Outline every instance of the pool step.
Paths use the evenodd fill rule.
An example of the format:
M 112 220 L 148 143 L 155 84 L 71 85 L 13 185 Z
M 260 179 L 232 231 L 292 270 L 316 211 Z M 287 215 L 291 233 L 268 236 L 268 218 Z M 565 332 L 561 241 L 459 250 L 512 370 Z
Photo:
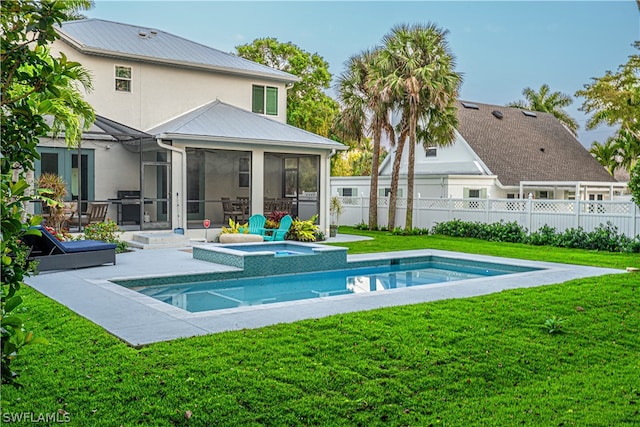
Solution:
M 133 240 L 126 242 L 130 247 L 147 250 L 150 249 L 156 249 L 177 248 L 189 246 L 191 242 L 188 236 L 170 232 L 164 233 L 133 233 Z

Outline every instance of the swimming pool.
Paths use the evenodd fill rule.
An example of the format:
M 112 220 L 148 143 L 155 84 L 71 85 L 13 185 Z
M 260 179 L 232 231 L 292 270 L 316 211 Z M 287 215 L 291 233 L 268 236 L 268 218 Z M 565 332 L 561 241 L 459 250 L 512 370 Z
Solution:
M 190 276 L 177 276 L 173 278 L 163 278 L 164 284 L 153 283 L 153 279 L 119 281 L 116 283 L 130 288 L 142 294 L 192 313 L 225 309 L 345 295 L 382 292 L 391 290 L 478 278 L 538 270 L 536 268 L 480 262 L 432 256 L 424 257 L 394 258 L 374 263 L 349 263 L 349 268 L 308 273 L 243 277 L 238 273 L 218 273 L 227 277 L 221 280 L 199 277 L 189 282 Z

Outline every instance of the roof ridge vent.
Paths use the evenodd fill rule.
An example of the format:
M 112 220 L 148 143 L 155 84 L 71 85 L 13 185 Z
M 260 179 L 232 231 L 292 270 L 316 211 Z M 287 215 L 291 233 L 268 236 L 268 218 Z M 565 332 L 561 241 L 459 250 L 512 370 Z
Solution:
M 492 113 L 492 115 L 499 119 L 503 119 L 503 117 L 504 117 L 502 112 L 497 110 L 493 110 Z
M 528 117 L 537 117 L 536 113 L 532 111 L 526 110 L 522 110 L 523 114 Z
M 462 104 L 465 108 L 479 110 L 479 106 L 477 104 L 466 102 L 462 102 Z

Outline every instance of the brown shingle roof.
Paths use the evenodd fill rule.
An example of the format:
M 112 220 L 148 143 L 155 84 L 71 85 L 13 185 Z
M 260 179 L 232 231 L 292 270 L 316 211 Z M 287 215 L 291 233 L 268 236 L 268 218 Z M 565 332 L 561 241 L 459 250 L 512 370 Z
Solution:
M 458 101 L 457 105 L 459 109 L 458 116 L 459 122 L 458 131 L 471 147 L 503 185 L 516 186 L 522 181 L 574 181 L 617 182 L 560 122 L 548 113 L 535 112 L 536 117 L 526 116 L 521 109 L 476 103 L 477 109 L 467 108 L 462 105 L 467 101 Z M 492 114 L 493 110 L 502 113 L 502 119 L 497 118 Z

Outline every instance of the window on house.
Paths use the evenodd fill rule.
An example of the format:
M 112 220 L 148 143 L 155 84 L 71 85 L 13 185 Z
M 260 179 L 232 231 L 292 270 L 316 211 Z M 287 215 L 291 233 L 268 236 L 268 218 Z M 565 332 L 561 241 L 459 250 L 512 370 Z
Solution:
M 252 100 L 252 112 L 260 114 L 274 115 L 278 115 L 278 90 L 276 87 L 253 85 Z
M 487 189 L 477 189 L 463 188 L 463 197 L 466 199 L 482 199 L 486 198 L 487 194 Z M 464 204 L 465 208 L 470 209 L 480 209 L 483 205 L 478 201 L 466 201 Z
M 131 92 L 131 67 L 119 66 L 115 66 L 115 90 L 119 92 Z
M 378 197 L 387 197 L 389 196 L 391 192 L 391 188 L 379 188 L 378 191 Z M 403 189 L 398 187 L 397 192 L 397 197 L 402 199 L 403 195 Z
M 244 188 L 248 188 L 250 185 L 250 163 L 249 158 L 239 158 L 239 187 Z
M 354 197 L 358 196 L 358 188 L 338 188 L 337 192 L 339 193 L 337 194 L 343 197 Z
M 548 191 L 539 191 L 538 195 L 538 199 L 548 199 L 549 197 Z
M 507 199 L 514 199 L 516 198 L 514 193 L 508 193 L 507 195 Z
M 469 198 L 480 198 L 480 190 L 478 189 L 470 189 L 468 195 Z
M 437 157 L 437 148 L 435 147 L 429 147 L 425 149 L 426 157 Z

